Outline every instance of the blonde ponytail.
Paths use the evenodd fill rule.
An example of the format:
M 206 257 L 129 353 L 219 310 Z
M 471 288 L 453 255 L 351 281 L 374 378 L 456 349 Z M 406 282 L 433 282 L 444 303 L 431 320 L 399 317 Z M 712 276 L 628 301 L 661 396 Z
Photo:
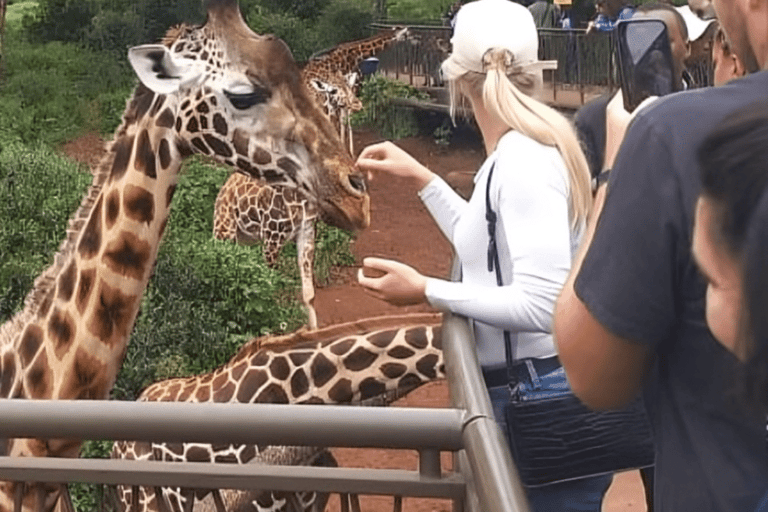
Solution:
M 532 97 L 541 89 L 542 81 L 540 71 L 532 71 L 516 63 L 513 54 L 505 49 L 489 49 L 483 57 L 483 73 L 457 69 L 451 66 L 454 76 L 448 76 L 452 117 L 458 111 L 464 96 L 482 97 L 486 110 L 498 117 L 511 128 L 544 145 L 556 147 L 564 159 L 568 174 L 571 226 L 574 230 L 584 223 L 591 209 L 592 197 L 590 172 L 573 127 L 563 115 Z

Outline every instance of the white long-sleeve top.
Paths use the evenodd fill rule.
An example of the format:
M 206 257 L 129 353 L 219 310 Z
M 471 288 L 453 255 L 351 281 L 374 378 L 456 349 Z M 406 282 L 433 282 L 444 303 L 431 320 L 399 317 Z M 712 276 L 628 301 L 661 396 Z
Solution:
M 456 313 L 472 319 L 481 366 L 491 368 L 506 365 L 502 330 L 511 331 L 516 359 L 531 357 L 541 358 L 556 355 L 551 329 L 555 301 L 567 277 L 580 236 L 570 228 L 567 169 L 558 149 L 541 144 L 515 131 L 510 131 L 501 138 L 496 149 L 486 160 L 476 175 L 474 191 L 469 201 L 464 200 L 437 176 L 419 192 L 419 196 L 443 232 L 453 245 L 461 263 L 462 282 L 451 282 L 434 278 L 428 278 L 425 292 L 428 302 L 435 308 Z M 491 206 L 497 216 L 496 237 L 504 287 L 498 287 L 495 271 L 488 271 L 487 254 L 489 241 L 486 218 L 486 188 L 489 172 L 494 164 L 490 195 Z

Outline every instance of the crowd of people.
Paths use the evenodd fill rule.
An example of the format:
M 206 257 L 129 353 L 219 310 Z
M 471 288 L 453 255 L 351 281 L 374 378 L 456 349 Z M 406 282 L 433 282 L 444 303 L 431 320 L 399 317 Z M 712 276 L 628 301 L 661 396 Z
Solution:
M 687 88 L 682 64 L 690 57 L 691 35 L 685 15 L 663 3 L 631 8 L 619 0 L 598 0 L 598 13 L 591 30 L 612 30 L 618 20 L 645 16 L 665 22 L 681 91 L 646 101 L 631 113 L 624 109 L 621 92 L 600 99 L 579 112 L 573 123 L 535 98 L 547 62 L 539 62 L 536 11 L 507 0 L 478 0 L 464 4 L 455 14 L 452 52 L 442 67 L 454 106 L 466 99 L 482 135 L 488 157 L 475 175 L 475 189 L 469 200 L 462 199 L 444 181 L 390 141 L 365 148 L 356 163 L 365 172 L 397 175 L 410 183 L 454 248 L 461 265 L 461 281 L 453 282 L 427 276 L 402 262 L 367 257 L 357 281 L 374 296 L 399 305 L 423 303 L 470 318 L 482 371 L 499 427 L 508 433 L 504 406 L 510 399 L 503 333 L 513 333 L 515 351 L 512 371 L 533 379 L 563 365 L 570 387 L 583 403 L 596 410 L 622 408 L 641 396 L 652 425 L 655 462 L 653 476 L 646 481 L 649 509 L 663 512 L 687 510 L 751 512 L 768 510 L 768 450 L 765 425 L 768 408 L 768 317 L 761 313 L 768 301 L 768 191 L 768 97 L 768 0 L 691 0 L 687 13 L 706 18 L 694 35 L 710 34 L 715 87 Z M 533 511 L 599 510 L 611 475 L 584 475 L 580 479 L 527 488 Z M 495 237 L 487 225 L 489 214 L 497 219 Z M 494 240 L 499 272 L 489 260 Z

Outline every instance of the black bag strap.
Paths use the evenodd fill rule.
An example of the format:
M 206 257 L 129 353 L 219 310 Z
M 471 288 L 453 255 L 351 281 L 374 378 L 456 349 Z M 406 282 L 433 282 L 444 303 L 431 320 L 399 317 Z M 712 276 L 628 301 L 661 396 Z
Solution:
M 486 189 L 486 217 L 489 241 L 487 260 L 488 264 L 488 271 L 495 271 L 498 286 L 503 286 L 496 239 L 496 228 L 497 216 L 491 207 L 490 194 L 491 181 L 495 165 L 495 163 L 493 163 L 489 172 Z M 511 333 L 504 329 L 503 333 L 505 348 L 506 365 L 508 377 L 508 383 L 512 390 L 517 384 L 517 377 L 513 369 L 514 357 L 514 353 L 511 340 Z

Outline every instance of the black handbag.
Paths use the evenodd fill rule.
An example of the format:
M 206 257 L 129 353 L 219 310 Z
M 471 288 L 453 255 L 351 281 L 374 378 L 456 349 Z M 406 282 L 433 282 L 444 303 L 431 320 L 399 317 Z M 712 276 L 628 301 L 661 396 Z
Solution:
M 640 397 L 625 409 L 606 411 L 593 411 L 583 404 L 571 391 L 563 367 L 558 363 L 554 369 L 548 367 L 542 375 L 537 372 L 534 358 L 515 361 L 510 331 L 504 331 L 507 376 L 511 396 L 505 407 L 507 435 L 521 480 L 528 488 L 564 481 L 650 466 L 654 464 L 654 449 L 650 424 Z M 493 166 L 489 173 L 486 191 L 486 217 L 489 235 L 488 270 L 495 271 L 498 285 L 503 286 L 496 242 L 496 215 L 490 205 L 490 187 Z

